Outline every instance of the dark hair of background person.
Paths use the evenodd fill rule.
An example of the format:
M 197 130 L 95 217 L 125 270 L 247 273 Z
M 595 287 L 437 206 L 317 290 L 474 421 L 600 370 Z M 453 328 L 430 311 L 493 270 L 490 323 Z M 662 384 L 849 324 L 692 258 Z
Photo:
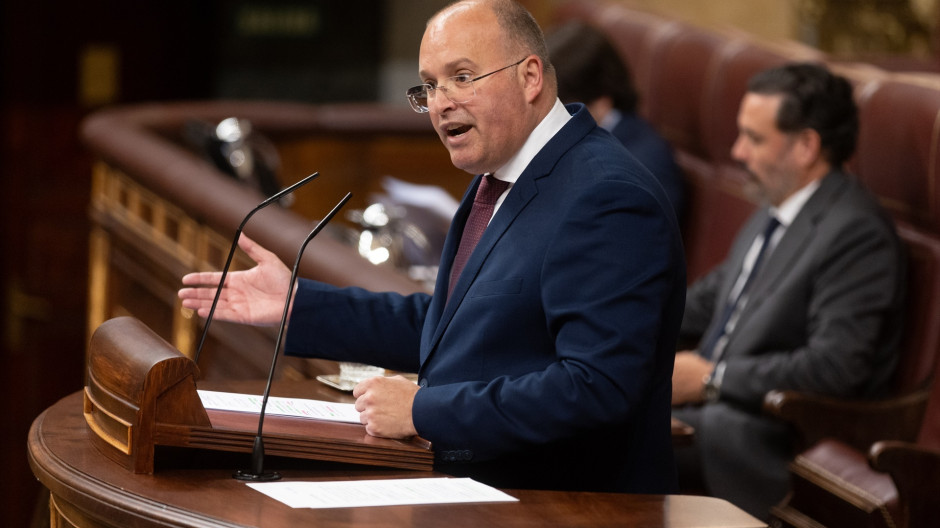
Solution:
M 613 106 L 624 114 L 635 114 L 638 102 L 638 95 L 633 85 L 632 77 L 623 59 L 606 38 L 598 29 L 577 21 L 573 21 L 562 26 L 551 32 L 546 38 L 552 63 L 557 73 L 559 98 L 565 102 L 576 102 L 590 103 L 604 96 L 610 96 L 613 100 Z
M 852 86 L 845 78 L 832 73 L 822 65 L 801 63 L 785 65 L 756 74 L 748 83 L 747 92 L 762 94 L 781 94 L 783 98 L 777 117 L 777 128 L 786 133 L 793 133 L 806 129 L 816 130 L 820 137 L 822 150 L 832 167 L 840 167 L 853 153 L 856 147 L 859 124 L 858 111 L 852 93 Z

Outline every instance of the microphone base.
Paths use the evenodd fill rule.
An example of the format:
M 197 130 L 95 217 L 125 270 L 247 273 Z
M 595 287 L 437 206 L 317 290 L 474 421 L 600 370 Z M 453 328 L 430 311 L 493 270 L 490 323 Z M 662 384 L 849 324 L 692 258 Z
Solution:
M 258 473 L 247 470 L 238 470 L 233 476 L 233 478 L 244 481 L 257 482 L 264 482 L 280 480 L 282 478 L 279 473 L 272 471 L 265 471 Z

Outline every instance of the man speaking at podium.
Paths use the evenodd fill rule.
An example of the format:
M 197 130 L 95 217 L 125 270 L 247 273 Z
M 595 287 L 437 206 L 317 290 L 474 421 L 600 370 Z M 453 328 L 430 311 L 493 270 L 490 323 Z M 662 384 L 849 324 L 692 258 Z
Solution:
M 670 421 L 671 382 L 675 346 L 685 298 L 684 256 L 673 210 L 657 180 L 608 133 L 599 128 L 582 105 L 562 106 L 541 30 L 526 9 L 508 0 L 456 2 L 434 15 L 427 25 L 418 54 L 421 84 L 406 92 L 413 109 L 427 113 L 457 168 L 478 175 L 465 195 L 447 237 L 434 295 L 379 293 L 300 280 L 290 312 L 285 354 L 361 362 L 419 374 L 417 384 L 402 377 L 373 378 L 360 383 L 353 392 L 367 432 L 396 439 L 419 435 L 433 443 L 436 469 L 455 476 L 467 476 L 497 487 L 668 493 L 676 490 Z M 274 325 L 280 321 L 291 272 L 274 255 L 243 236 L 241 246 L 258 266 L 229 275 L 215 315 L 236 322 Z M 180 295 L 185 306 L 207 316 L 220 272 L 187 274 Z

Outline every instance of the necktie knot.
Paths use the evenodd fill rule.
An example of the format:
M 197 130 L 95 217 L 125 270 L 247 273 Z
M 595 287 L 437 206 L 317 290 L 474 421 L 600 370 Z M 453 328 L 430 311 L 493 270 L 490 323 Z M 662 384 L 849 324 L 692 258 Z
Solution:
M 499 198 L 508 187 L 510 182 L 497 179 L 491 174 L 486 174 L 482 179 L 476 193 L 474 201 L 477 204 L 494 206 Z
M 764 244 L 766 245 L 769 240 L 773 235 L 776 230 L 781 224 L 779 220 L 775 216 L 771 216 L 768 221 L 764 234 Z

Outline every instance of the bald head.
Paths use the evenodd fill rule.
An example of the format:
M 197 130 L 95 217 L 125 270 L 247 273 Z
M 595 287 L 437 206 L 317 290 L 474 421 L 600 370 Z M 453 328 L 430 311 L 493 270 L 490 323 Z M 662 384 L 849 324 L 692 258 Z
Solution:
M 543 58 L 547 53 L 541 30 L 527 11 L 516 3 L 506 0 L 465 0 L 446 7 L 430 18 L 421 42 L 419 57 L 419 73 L 422 83 L 428 86 L 427 110 L 437 133 L 449 151 L 454 165 L 470 173 L 493 172 L 509 161 L 551 109 L 557 98 L 557 88 L 552 68 Z M 455 83 L 458 79 L 464 88 L 458 91 Z
M 428 20 L 427 28 L 436 23 L 441 23 L 452 16 L 461 14 L 475 8 L 482 8 L 492 13 L 495 18 L 501 42 L 508 54 L 520 56 L 533 54 L 539 57 L 543 65 L 543 74 L 552 99 L 557 95 L 557 86 L 555 70 L 551 62 L 543 31 L 529 11 L 513 0 L 461 0 L 452 3 L 439 11 Z

